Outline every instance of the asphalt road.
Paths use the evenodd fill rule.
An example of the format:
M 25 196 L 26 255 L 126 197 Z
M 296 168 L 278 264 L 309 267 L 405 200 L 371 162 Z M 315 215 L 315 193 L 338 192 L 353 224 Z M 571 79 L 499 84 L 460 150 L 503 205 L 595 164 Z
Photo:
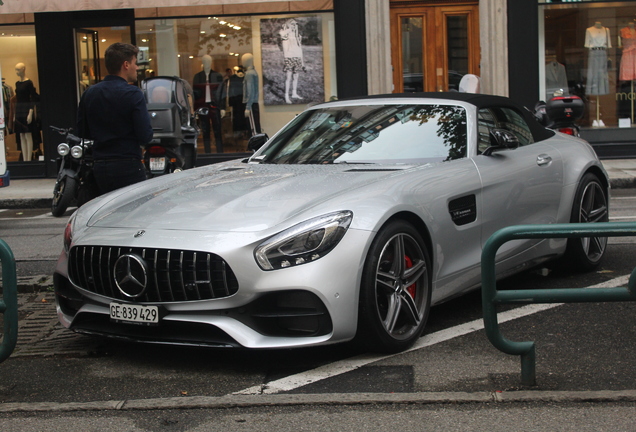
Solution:
M 386 358 L 359 351 L 350 344 L 309 349 L 260 351 L 181 348 L 124 343 L 72 334 L 57 324 L 51 292 L 20 293 L 21 312 L 19 345 L 12 357 L 0 365 L 0 430 L 111 430 L 360 430 L 362 423 L 367 430 L 527 430 L 552 431 L 633 430 L 636 396 L 636 360 L 632 360 L 636 348 L 635 303 L 570 304 L 531 311 L 501 325 L 505 335 L 513 340 L 535 340 L 537 345 L 537 386 L 529 389 L 519 385 L 519 358 L 501 353 L 490 345 L 480 327 L 482 315 L 480 294 L 475 292 L 432 308 L 424 338 L 415 350 Z M 48 216 L 45 211 L 0 211 L 0 234 L 15 252 L 20 277 L 51 274 L 61 245 L 65 219 Z M 593 273 L 574 274 L 556 269 L 536 269 L 500 282 L 498 289 L 585 287 L 615 281 L 618 277 L 630 274 L 634 267 L 634 238 L 613 238 L 602 266 Z M 613 221 L 636 221 L 636 190 L 616 190 L 611 201 Z M 287 396 L 286 404 L 274 399 L 259 399 L 258 404 L 235 398 L 232 404 L 222 404 L 223 398 L 258 397 Z M 517 399 L 506 403 L 494 403 L 498 394 Z M 510 307 L 501 309 L 501 316 L 518 311 Z M 544 396 L 566 391 L 565 399 Z M 620 391 L 633 392 L 621 402 Z M 462 395 L 480 399 L 478 404 L 465 399 Z M 83 409 L 72 404 L 94 403 Z M 603 404 L 587 402 L 613 400 Z

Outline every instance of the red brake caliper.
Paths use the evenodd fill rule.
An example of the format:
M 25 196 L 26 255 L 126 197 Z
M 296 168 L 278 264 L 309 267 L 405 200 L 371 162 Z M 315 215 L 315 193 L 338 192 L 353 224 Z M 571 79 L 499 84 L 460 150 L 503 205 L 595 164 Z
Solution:
M 415 299 L 416 293 L 416 283 L 413 284 L 406 288 L 406 290 L 410 295 L 413 299 Z M 406 266 L 407 269 L 413 267 L 413 263 L 409 256 L 404 255 Z

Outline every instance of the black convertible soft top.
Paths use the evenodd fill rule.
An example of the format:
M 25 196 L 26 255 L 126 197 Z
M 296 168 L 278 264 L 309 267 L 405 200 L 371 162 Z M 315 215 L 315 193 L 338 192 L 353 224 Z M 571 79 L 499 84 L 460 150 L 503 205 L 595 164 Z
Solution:
M 386 98 L 390 99 L 395 98 L 428 98 L 443 99 L 467 102 L 479 108 L 500 107 L 508 107 L 512 108 L 525 118 L 535 141 L 542 141 L 555 135 L 554 131 L 546 128 L 540 124 L 529 110 L 506 97 L 492 95 L 468 93 L 456 92 L 414 92 L 412 93 L 398 93 L 374 95 L 354 98 L 341 99 L 340 101 L 355 100 L 369 100 Z

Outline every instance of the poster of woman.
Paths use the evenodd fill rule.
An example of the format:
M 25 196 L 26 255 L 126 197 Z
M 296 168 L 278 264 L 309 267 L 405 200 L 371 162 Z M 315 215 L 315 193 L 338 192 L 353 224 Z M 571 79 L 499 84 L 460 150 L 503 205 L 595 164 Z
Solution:
M 261 37 L 263 88 L 264 105 L 305 104 L 324 101 L 324 75 L 321 19 L 317 16 L 304 16 L 267 19 L 261 20 Z

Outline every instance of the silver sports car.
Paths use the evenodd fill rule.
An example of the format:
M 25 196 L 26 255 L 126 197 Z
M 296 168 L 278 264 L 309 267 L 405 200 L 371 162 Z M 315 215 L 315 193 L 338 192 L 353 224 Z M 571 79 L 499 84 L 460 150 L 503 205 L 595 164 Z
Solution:
M 146 342 L 256 348 L 297 347 L 336 343 L 355 339 L 371 349 L 394 352 L 407 348 L 421 335 L 431 306 L 480 286 L 481 247 L 496 230 L 510 225 L 608 221 L 609 181 L 589 143 L 542 128 L 528 111 L 501 97 L 458 93 L 422 93 L 365 98 L 321 104 L 306 109 L 247 159 L 198 168 L 132 185 L 89 202 L 71 217 L 65 232 L 65 245 L 54 274 L 57 309 L 61 323 L 73 331 Z M 500 278 L 552 259 L 585 271 L 597 266 L 605 251 L 606 238 L 511 241 L 502 247 L 496 259 Z M 265 139 L 258 135 L 251 140 L 253 147 Z

